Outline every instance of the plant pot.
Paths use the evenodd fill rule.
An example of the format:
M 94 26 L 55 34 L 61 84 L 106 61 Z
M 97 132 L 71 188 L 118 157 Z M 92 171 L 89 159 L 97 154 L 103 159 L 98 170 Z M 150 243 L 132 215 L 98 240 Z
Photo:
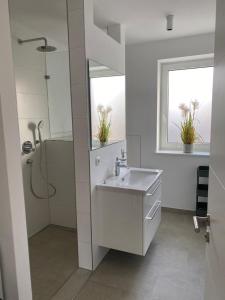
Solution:
M 105 147 L 106 146 L 108 142 L 106 141 L 104 142 L 100 142 L 100 147 Z
M 193 144 L 183 144 L 183 152 L 186 153 L 192 153 L 193 151 Z

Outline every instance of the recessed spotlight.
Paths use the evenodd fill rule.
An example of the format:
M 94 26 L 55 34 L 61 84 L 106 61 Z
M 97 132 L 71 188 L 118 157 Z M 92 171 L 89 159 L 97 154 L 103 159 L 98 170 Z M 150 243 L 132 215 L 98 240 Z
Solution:
M 170 14 L 166 16 L 167 22 L 167 31 L 172 31 L 174 27 L 174 15 Z

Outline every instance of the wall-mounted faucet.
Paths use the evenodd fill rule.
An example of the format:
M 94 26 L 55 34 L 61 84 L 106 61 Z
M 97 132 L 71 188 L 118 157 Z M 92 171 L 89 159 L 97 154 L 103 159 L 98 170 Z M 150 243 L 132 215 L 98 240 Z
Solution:
M 125 153 L 127 153 L 123 150 L 125 149 L 121 149 L 121 158 L 116 157 L 118 158 L 116 158 L 115 167 L 115 176 L 119 176 L 120 174 L 120 168 L 127 168 L 127 163 L 126 165 L 127 158 L 125 157 Z
M 122 147 L 121 152 L 121 159 L 119 160 L 123 161 L 127 161 L 126 154 L 128 153 L 126 152 L 125 151 Z
M 115 176 L 119 176 L 120 174 L 120 161 L 118 157 L 116 158 L 115 167 Z

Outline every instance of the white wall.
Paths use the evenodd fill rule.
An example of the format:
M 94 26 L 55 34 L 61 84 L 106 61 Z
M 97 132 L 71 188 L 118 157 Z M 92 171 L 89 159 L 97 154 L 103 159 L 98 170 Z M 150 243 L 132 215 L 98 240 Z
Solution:
M 46 71 L 45 54 L 37 51 L 36 48 L 41 42 L 30 43 L 21 45 L 17 42 L 17 38 L 28 38 L 32 36 L 36 36 L 36 34 L 28 29 L 18 24 L 12 23 L 12 43 L 16 85 L 18 115 L 19 119 L 20 139 L 21 146 L 24 141 L 31 141 L 35 146 L 35 140 L 38 139 L 36 126 L 40 120 L 44 120 L 44 126 L 42 129 L 42 135 L 43 139 L 50 137 L 49 127 L 47 87 L 45 77 Z M 21 155 L 23 174 L 24 192 L 25 196 L 26 212 L 28 232 L 28 236 L 31 236 L 41 230 L 48 225 L 50 221 L 49 208 L 49 203 L 48 199 L 37 199 L 32 195 L 30 187 L 30 166 L 25 163 L 29 157 L 33 160 L 33 182 L 35 191 L 42 196 L 47 196 L 47 184 L 41 177 L 39 164 L 40 156 L 39 147 L 37 147 L 37 151 L 27 155 Z M 42 161 L 43 170 L 45 170 L 45 161 Z M 45 155 L 42 156 L 45 159 Z
M 98 214 L 97 209 L 98 209 L 96 199 L 96 185 L 103 182 L 105 178 L 114 175 L 116 157 L 121 157 L 121 149 L 124 149 L 126 152 L 126 144 L 123 140 L 123 142 L 119 142 L 90 152 L 90 159 L 91 181 L 91 192 L 92 214 L 92 229 L 93 237 L 92 235 L 93 259 L 93 268 L 95 269 L 101 261 L 103 257 L 108 251 L 108 249 L 103 247 L 99 247 L 97 241 L 97 218 Z M 100 163 L 96 165 L 96 158 L 100 159 Z
M 68 49 L 64 51 L 60 51 L 48 53 L 46 56 L 47 72 L 51 79 L 47 80 L 48 90 L 49 116 L 51 137 L 59 137 L 72 136 L 72 122 L 71 105 L 70 82 L 69 57 Z
M 50 219 L 50 223 L 56 225 L 62 226 L 70 228 L 76 228 L 76 208 L 75 189 L 74 164 L 73 141 L 55 140 L 47 140 L 46 144 L 47 166 L 48 182 L 52 184 L 56 187 L 56 195 L 49 199 Z M 51 187 L 49 187 L 49 193 L 53 192 L 52 191 Z
M 120 43 L 114 39 L 109 35 L 94 25 L 94 0 L 90 0 L 88 1 L 84 1 L 85 15 L 85 43 L 86 57 L 91 59 L 102 64 L 112 68 L 114 70 L 121 73 L 121 74 L 125 74 L 125 55 L 124 46 L 125 42 L 124 27 L 122 24 L 116 24 L 119 26 L 119 30 L 117 30 L 117 35 L 119 35 Z
M 12 300 L 17 300 L 21 299 L 32 300 L 29 261 L 26 228 L 24 196 L 23 191 L 21 166 L 20 147 L 18 121 L 16 98 L 15 83 L 13 73 L 13 68 L 11 42 L 9 19 L 8 2 L 7 0 L 0 1 L 0 34 L 1 38 L 0 73 L 0 189 L 1 193 L 0 204 L 0 257 L 2 268 L 3 282 L 5 295 L 5 299 Z
M 205 157 L 187 156 L 178 155 L 176 156 L 159 154 L 155 154 L 156 146 L 157 99 L 157 60 L 176 57 L 180 57 L 210 53 L 214 52 L 214 34 L 207 34 L 205 35 L 169 40 L 152 42 L 126 46 L 126 53 L 127 94 L 127 124 L 128 146 L 128 156 L 130 164 L 136 164 L 140 163 L 141 167 L 159 168 L 164 170 L 163 181 L 163 206 L 167 207 L 190 210 L 195 210 L 195 204 L 196 169 L 198 165 L 207 165 L 209 160 Z

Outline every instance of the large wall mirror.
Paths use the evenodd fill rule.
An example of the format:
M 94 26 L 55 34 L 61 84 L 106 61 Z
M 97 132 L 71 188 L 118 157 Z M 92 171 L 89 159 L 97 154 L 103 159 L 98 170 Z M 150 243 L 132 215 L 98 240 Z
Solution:
M 89 71 L 90 105 L 91 133 L 91 149 L 94 150 L 125 139 L 126 135 L 126 129 L 125 108 L 126 104 L 125 97 L 125 75 L 119 73 L 106 66 L 94 61 L 89 60 Z

